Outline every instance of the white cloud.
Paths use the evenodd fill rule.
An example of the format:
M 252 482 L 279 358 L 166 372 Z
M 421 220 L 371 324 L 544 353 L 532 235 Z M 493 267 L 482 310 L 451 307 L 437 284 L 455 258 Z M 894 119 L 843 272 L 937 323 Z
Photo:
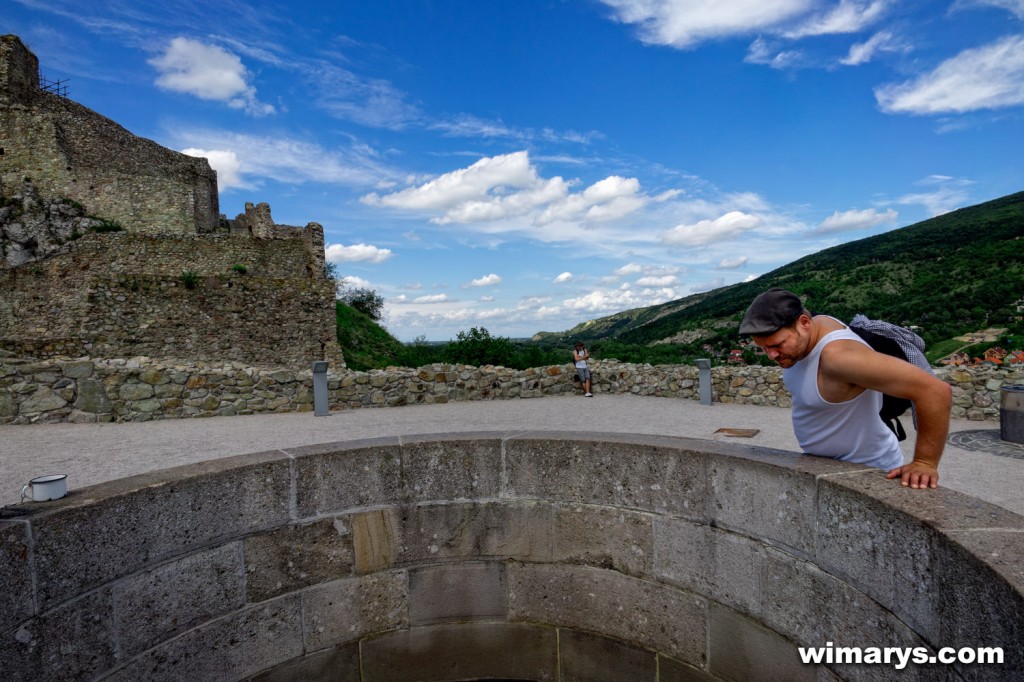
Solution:
M 450 210 L 468 202 L 477 201 L 488 196 L 496 188 L 505 189 L 512 188 L 517 189 L 532 188 L 542 184 L 535 170 L 530 164 L 527 151 L 492 157 L 483 158 L 468 167 L 447 173 L 425 183 L 383 196 L 372 194 L 363 197 L 364 203 L 413 210 Z
M 804 61 L 804 54 L 797 50 L 779 50 L 774 43 L 762 38 L 757 38 L 749 47 L 744 61 L 748 63 L 766 65 L 776 69 L 785 69 L 800 66 Z
M 866 209 L 864 210 L 852 210 L 841 212 L 837 211 L 822 221 L 814 231 L 818 233 L 829 233 L 867 229 L 882 225 L 891 225 L 895 223 L 899 214 L 891 208 L 881 212 L 876 209 Z
M 882 16 L 889 3 L 885 0 L 878 0 L 868 3 L 851 0 L 840 0 L 838 5 L 827 12 L 813 17 L 795 29 L 785 31 L 783 35 L 788 38 L 795 39 L 810 36 L 853 33 L 860 31 L 874 23 Z
M 218 46 L 206 44 L 192 39 L 179 37 L 172 39 L 163 53 L 149 61 L 160 73 L 155 83 L 158 87 L 176 92 L 190 94 L 205 100 L 223 101 L 233 108 L 245 109 L 248 113 L 259 116 L 275 113 L 274 106 L 259 102 L 256 96 L 256 89 L 248 83 L 249 73 L 237 55 L 231 53 Z
M 649 200 L 642 194 L 637 179 L 609 176 L 574 194 L 568 193 L 571 183 L 558 176 L 547 179 L 541 177 L 525 151 L 480 159 L 467 168 L 455 170 L 423 183 L 389 194 L 370 193 L 360 199 L 366 205 L 440 214 L 429 219 L 434 224 L 469 224 L 492 223 L 518 218 L 524 219 L 520 225 L 539 236 L 566 241 L 572 237 L 535 229 L 554 222 L 597 223 L 614 221 L 641 208 Z
M 647 199 L 641 195 L 638 179 L 632 178 L 625 178 L 618 176 L 610 176 L 593 184 L 582 192 L 566 196 L 545 209 L 537 219 L 537 224 L 544 225 L 556 221 L 606 221 L 618 219 L 635 211 L 642 207 Z
M 244 189 L 254 189 L 253 185 L 242 179 L 241 174 L 241 163 L 234 151 L 228 150 L 206 150 L 195 148 L 187 148 L 180 151 L 184 154 L 207 159 L 210 165 L 217 173 L 218 190 L 222 192 L 237 188 Z
M 679 225 L 662 234 L 662 241 L 669 244 L 688 246 L 700 246 L 732 239 L 759 226 L 762 222 L 761 218 L 738 211 L 731 211 L 714 220 L 703 220 L 691 225 Z
M 262 137 L 212 129 L 174 129 L 168 132 L 178 147 L 187 147 L 189 155 L 208 155 L 212 166 L 218 170 L 218 180 L 221 190 L 237 187 L 250 188 L 255 185 L 249 178 L 264 178 L 291 185 L 312 182 L 334 183 L 364 188 L 371 186 L 381 178 L 396 175 L 393 171 L 381 164 L 374 152 L 361 145 L 353 145 L 348 148 L 326 148 L 312 142 L 292 138 Z M 216 163 L 226 162 L 229 183 L 221 183 L 220 168 Z
M 648 276 L 640 278 L 636 280 L 636 285 L 644 287 L 665 287 L 675 285 L 679 283 L 678 277 L 674 275 L 664 275 L 662 276 Z
M 572 281 L 573 277 L 571 272 L 566 271 L 560 274 L 554 278 L 553 283 L 558 284 L 564 283 Z
M 558 131 L 548 128 L 537 130 L 528 128 L 524 129 L 510 127 L 499 120 L 490 121 L 468 114 L 461 114 L 451 119 L 435 122 L 427 126 L 430 129 L 443 131 L 446 136 L 454 137 L 491 138 L 503 138 L 522 141 L 530 141 L 541 140 L 551 142 L 567 141 L 582 144 L 588 144 L 595 138 L 603 137 L 597 132 L 583 133 L 572 131 Z
M 715 269 L 724 270 L 729 270 L 742 268 L 744 266 L 749 262 L 749 258 L 746 256 L 739 256 L 741 257 L 723 258 Z
M 517 304 L 516 308 L 520 310 L 538 309 L 551 300 L 551 296 L 529 296 L 521 299 Z
M 953 178 L 946 176 L 932 175 L 916 184 L 935 187 L 932 191 L 906 194 L 897 199 L 896 203 L 904 205 L 923 205 L 931 216 L 941 215 L 964 205 L 969 197 L 967 187 L 975 183 L 969 180 Z
M 320 61 L 303 65 L 308 81 L 316 90 L 313 99 L 318 106 L 332 116 L 371 127 L 398 130 L 421 121 L 423 115 L 416 106 L 406 102 L 406 95 L 389 81 L 360 76 L 330 61 Z
M 653 305 L 682 297 L 681 293 L 675 289 L 670 287 L 659 288 L 600 290 L 593 291 L 582 296 L 566 299 L 563 304 L 565 309 L 594 314 L 617 312 L 628 309 Z
M 847 56 L 838 62 L 844 65 L 855 66 L 870 62 L 878 52 L 887 51 L 893 51 L 901 48 L 896 44 L 892 33 L 883 31 L 874 35 L 865 42 L 854 44 L 850 49 Z
M 373 285 L 368 281 L 357 276 L 350 275 L 342 277 L 338 280 L 339 286 L 343 288 L 351 288 L 355 289 L 364 288 L 373 288 Z
M 473 287 L 479 287 L 494 286 L 500 283 L 502 279 L 499 275 L 492 273 L 485 276 L 473 280 L 466 286 Z
M 371 263 L 382 263 L 392 256 L 391 250 L 365 244 L 358 244 L 347 246 L 340 244 L 331 244 L 326 247 L 325 251 L 327 260 L 334 263 L 363 261 Z
M 1019 18 L 1024 19 L 1024 0 L 959 0 L 953 6 L 952 10 L 966 9 L 975 6 L 989 6 L 1004 9 L 1014 14 Z
M 621 22 L 638 26 L 641 40 L 645 43 L 687 48 L 706 40 L 737 35 L 748 35 L 776 28 L 806 12 L 814 6 L 813 0 L 600 0 L 615 10 L 615 19 Z
M 640 264 L 631 262 L 615 270 L 613 274 L 620 276 L 627 276 L 643 272 L 643 268 Z
M 943 62 L 935 70 L 903 83 L 885 85 L 875 89 L 875 96 L 882 111 L 888 113 L 933 114 L 952 112 L 960 113 L 981 109 L 992 109 L 1024 105 L 1024 35 L 1008 36 L 987 46 L 966 50 Z
M 450 300 L 447 294 L 441 293 L 442 294 L 426 295 L 418 297 L 413 300 L 414 303 L 421 303 L 432 304 L 449 302 Z

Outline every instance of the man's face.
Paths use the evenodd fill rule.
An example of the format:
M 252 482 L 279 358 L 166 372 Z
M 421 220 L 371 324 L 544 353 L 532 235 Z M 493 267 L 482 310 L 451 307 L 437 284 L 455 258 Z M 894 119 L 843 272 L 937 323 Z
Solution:
M 789 368 L 808 354 L 810 321 L 806 316 L 801 316 L 794 325 L 780 329 L 771 335 L 762 336 L 756 335 L 751 337 L 754 342 L 763 349 L 770 359 L 774 361 L 783 368 Z

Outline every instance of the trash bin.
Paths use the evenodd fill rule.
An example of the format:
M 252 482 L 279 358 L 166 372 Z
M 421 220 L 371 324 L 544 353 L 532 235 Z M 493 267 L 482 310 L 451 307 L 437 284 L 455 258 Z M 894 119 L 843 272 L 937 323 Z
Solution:
M 314 416 L 329 416 L 327 375 L 328 361 L 315 361 L 312 364 L 313 382 Z
M 1004 441 L 1020 444 L 1024 444 L 1024 384 L 1019 385 L 1005 385 L 1001 387 L 1000 428 L 1000 437 Z
M 699 371 L 699 377 L 698 375 L 700 402 L 703 405 L 712 405 L 711 359 L 696 359 L 695 363 Z

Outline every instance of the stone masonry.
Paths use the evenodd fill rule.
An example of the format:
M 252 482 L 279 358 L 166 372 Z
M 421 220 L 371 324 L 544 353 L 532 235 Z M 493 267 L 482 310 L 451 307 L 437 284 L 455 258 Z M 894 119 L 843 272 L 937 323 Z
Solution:
M 5 682 L 46 680 L 353 681 L 371 682 L 500 679 L 558 680 L 858 682 L 864 680 L 1020 680 L 1024 675 L 1024 517 L 945 488 L 924 494 L 902 488 L 860 465 L 729 443 L 651 436 L 519 431 L 448 436 L 405 436 L 287 448 L 167 469 L 74 491 L 64 499 L 12 507 L 0 523 L 0 663 Z M 797 647 L 832 646 L 872 649 L 895 647 L 929 658 L 948 651 L 985 655 L 985 662 L 896 666 L 894 659 L 802 664 Z
M 147 358 L 118 359 L 58 358 L 39 360 L 0 357 L 0 423 L 145 421 L 154 419 L 221 416 L 275 412 L 313 411 L 312 370 L 270 366 L 254 367 L 237 362 L 211 363 Z M 516 370 L 491 366 L 480 367 L 435 364 L 418 368 L 392 368 L 362 372 L 344 370 L 328 372 L 329 406 L 334 410 L 478 400 L 521 399 L 578 393 L 571 365 Z M 698 370 L 693 366 L 641 365 L 611 361 L 593 361 L 593 391 L 598 394 L 628 394 L 699 400 Z M 1024 382 L 1022 370 L 978 368 L 937 371 L 938 376 L 953 386 L 955 419 L 999 420 L 1000 386 Z M 713 398 L 718 402 L 783 407 L 792 405 L 777 367 L 727 366 L 712 368 Z
M 314 222 L 301 227 L 274 224 L 269 204 L 245 204 L 245 211 L 230 222 L 219 215 L 216 174 L 205 159 L 192 158 L 136 136 L 97 113 L 40 87 L 38 59 L 14 35 L 0 37 L 0 351 L 43 358 L 61 356 L 123 359 L 140 355 L 306 368 L 312 360 L 328 359 L 343 368 L 345 362 L 336 341 L 334 284 L 325 273 L 323 227 Z
M 122 224 L 127 229 L 140 232 L 189 234 L 212 232 L 217 228 L 219 211 L 216 174 L 205 159 L 187 156 L 136 136 L 114 122 L 69 99 L 39 88 L 39 60 L 13 34 L 0 37 L 0 188 L 18 186 L 29 176 L 44 195 L 73 199 L 89 207 L 93 213 Z

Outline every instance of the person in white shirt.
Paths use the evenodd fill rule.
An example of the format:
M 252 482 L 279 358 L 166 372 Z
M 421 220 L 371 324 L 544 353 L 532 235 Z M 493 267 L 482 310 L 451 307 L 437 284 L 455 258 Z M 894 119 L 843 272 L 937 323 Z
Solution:
M 740 335 L 747 335 L 783 368 L 783 381 L 792 395 L 794 432 L 804 452 L 886 469 L 888 479 L 900 478 L 901 484 L 913 488 L 938 488 L 938 466 L 948 433 L 952 395 L 951 386 L 909 362 L 875 351 L 838 319 L 822 315 L 812 316 L 798 296 L 784 289 L 772 288 L 755 298 L 740 324 Z M 918 426 L 913 461 L 905 465 L 896 436 L 878 416 L 883 393 L 914 401 Z
M 573 355 L 577 374 L 579 377 L 585 392 L 584 397 L 592 397 L 591 388 L 591 375 L 587 361 L 590 356 L 589 352 L 585 347 L 582 341 L 576 343 Z

